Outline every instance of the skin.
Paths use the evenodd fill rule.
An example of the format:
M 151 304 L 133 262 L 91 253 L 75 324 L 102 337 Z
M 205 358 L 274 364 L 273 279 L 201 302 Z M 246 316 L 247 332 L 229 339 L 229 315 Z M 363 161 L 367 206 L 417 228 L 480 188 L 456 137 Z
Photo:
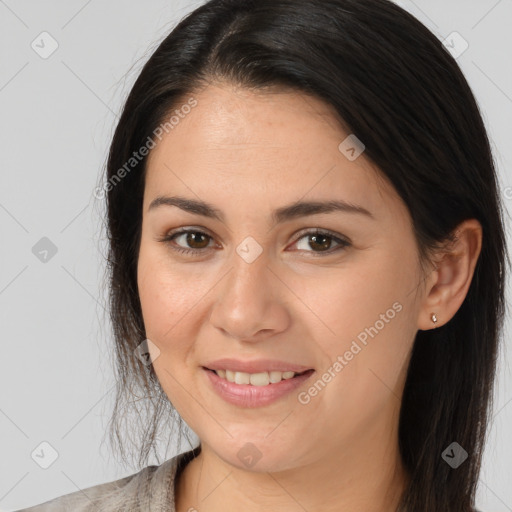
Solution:
M 408 480 L 398 450 L 398 417 L 408 361 L 417 329 L 433 329 L 449 321 L 466 297 L 481 246 L 481 227 L 475 219 L 459 225 L 457 243 L 434 259 L 432 266 L 422 271 L 409 211 L 391 186 L 362 154 L 351 162 L 337 147 L 347 137 L 329 106 L 315 98 L 291 91 L 253 92 L 224 83 L 214 83 L 194 95 L 199 104 L 161 139 L 149 155 L 144 196 L 142 232 L 138 265 L 138 286 L 147 336 L 161 351 L 152 364 L 170 401 L 201 440 L 202 452 L 186 466 L 176 485 L 176 511 L 201 510 L 216 511 L 393 511 Z M 307 390 L 346 351 L 361 332 L 373 325 L 397 302 L 402 307 L 335 376 L 307 405 L 299 402 L 295 391 L 269 405 L 250 409 L 228 404 L 213 391 L 201 366 L 208 361 L 222 356 L 243 359 L 275 358 L 315 368 L 315 373 L 300 389 Z M 325 200 L 340 199 L 364 207 L 373 217 L 351 212 L 336 212 L 311 215 L 272 225 L 271 211 L 299 200 Z M 154 198 L 175 195 L 208 202 L 224 213 L 224 222 L 165 205 L 147 210 Z M 251 264 L 238 255 L 236 247 L 250 235 L 263 251 Z M 238 451 L 249 441 L 261 452 L 261 459 L 249 469 L 237 456 Z M 317 228 L 333 231 L 340 239 L 348 238 L 351 244 L 344 248 L 332 237 L 314 244 L 306 233 Z M 186 235 L 162 243 L 166 234 L 189 226 L 212 237 L 187 241 Z M 197 254 L 186 255 L 175 251 L 171 247 L 197 248 Z M 438 317 L 437 325 L 430 320 L 433 311 Z

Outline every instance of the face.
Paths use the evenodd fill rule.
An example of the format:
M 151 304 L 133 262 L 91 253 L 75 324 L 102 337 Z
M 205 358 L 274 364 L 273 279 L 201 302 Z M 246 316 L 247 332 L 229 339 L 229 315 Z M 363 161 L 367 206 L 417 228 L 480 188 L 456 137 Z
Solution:
M 329 107 L 317 99 L 294 92 L 252 92 L 214 84 L 193 96 L 198 103 L 164 135 L 149 155 L 145 185 L 141 242 L 138 263 L 138 285 L 147 337 L 158 349 L 152 365 L 171 403 L 208 448 L 227 463 L 241 468 L 248 467 L 247 456 L 258 459 L 257 471 L 277 471 L 312 463 L 330 456 L 347 457 L 357 448 L 370 451 L 372 444 L 396 437 L 399 407 L 408 359 L 418 325 L 421 273 L 410 216 L 399 196 L 362 154 L 355 159 L 347 138 Z M 329 202 L 338 202 L 338 210 L 325 207 Z M 297 203 L 316 203 L 301 207 Z

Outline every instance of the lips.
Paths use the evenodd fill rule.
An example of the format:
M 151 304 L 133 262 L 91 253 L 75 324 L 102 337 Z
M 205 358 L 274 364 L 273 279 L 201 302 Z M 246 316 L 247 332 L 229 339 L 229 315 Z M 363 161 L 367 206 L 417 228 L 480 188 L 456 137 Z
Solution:
M 315 374 L 315 370 L 311 369 L 288 379 L 284 379 L 276 383 L 271 383 L 264 385 L 257 385 L 231 382 L 219 376 L 216 371 L 207 369 L 203 367 L 203 374 L 212 390 L 226 402 L 237 407 L 250 408 L 254 408 L 266 406 L 271 404 L 299 389 L 309 379 Z
M 308 370 L 313 370 L 313 368 L 306 366 L 278 360 L 263 359 L 248 361 L 244 361 L 232 358 L 224 358 L 204 363 L 203 368 L 211 370 L 228 370 L 235 372 L 254 374 L 273 371 L 286 372 L 293 372 L 297 374 L 302 373 Z

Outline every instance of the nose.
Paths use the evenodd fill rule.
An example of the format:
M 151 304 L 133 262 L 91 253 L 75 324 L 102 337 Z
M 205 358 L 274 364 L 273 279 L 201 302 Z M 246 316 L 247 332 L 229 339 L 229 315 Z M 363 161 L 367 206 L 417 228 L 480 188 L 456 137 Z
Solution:
M 254 261 L 246 260 L 234 250 L 231 267 L 219 284 L 210 316 L 210 321 L 214 327 L 222 331 L 224 335 L 241 341 L 254 342 L 269 338 L 286 329 L 290 322 L 290 314 L 286 306 L 287 293 L 290 294 L 282 280 L 277 276 L 277 272 L 269 266 L 269 261 L 264 250 Z

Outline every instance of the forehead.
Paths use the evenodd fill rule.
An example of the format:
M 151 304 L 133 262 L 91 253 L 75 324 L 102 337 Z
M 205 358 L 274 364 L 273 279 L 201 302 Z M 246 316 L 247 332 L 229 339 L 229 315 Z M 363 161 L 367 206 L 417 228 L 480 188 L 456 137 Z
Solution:
M 176 192 L 198 196 L 211 202 L 241 205 L 249 199 L 263 207 L 302 199 L 328 199 L 337 198 L 356 203 L 364 203 L 367 209 L 391 208 L 389 203 L 398 200 L 393 188 L 379 177 L 371 163 L 362 155 L 352 161 L 345 157 L 338 147 L 350 134 L 343 129 L 331 106 L 316 98 L 296 91 L 276 90 L 255 92 L 225 84 L 209 85 L 201 92 L 184 97 L 183 106 L 192 98 L 198 103 L 192 109 L 184 109 L 177 123 L 163 135 L 149 155 L 146 168 L 145 204 L 157 195 Z M 174 108 L 180 111 L 180 102 Z
M 182 148 L 194 151 L 198 149 L 212 153 L 216 151 L 239 151 L 259 153 L 264 149 L 270 154 L 291 150 L 290 159 L 305 145 L 314 149 L 322 139 L 325 147 L 347 136 L 336 121 L 334 108 L 316 98 L 297 91 L 286 90 L 252 91 L 227 84 L 209 86 L 198 94 L 192 94 L 187 98 L 194 98 L 197 103 L 169 132 L 173 137 L 164 136 L 165 142 L 159 146 L 172 145 L 174 138 Z M 176 106 L 177 110 L 188 102 L 185 96 Z

